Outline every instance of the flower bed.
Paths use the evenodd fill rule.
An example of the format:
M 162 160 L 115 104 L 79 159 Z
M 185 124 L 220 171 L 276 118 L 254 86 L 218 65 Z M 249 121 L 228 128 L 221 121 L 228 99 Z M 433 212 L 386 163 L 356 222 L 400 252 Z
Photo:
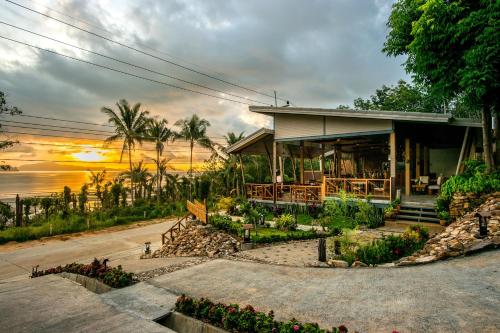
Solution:
M 63 266 L 59 266 L 42 271 L 33 271 L 31 277 L 33 278 L 51 274 L 58 274 L 64 272 L 77 274 L 96 279 L 113 288 L 120 288 L 132 285 L 135 281 L 133 274 L 123 271 L 121 265 L 114 267 L 108 267 L 105 260 L 101 263 L 97 258 L 92 263 L 85 265 L 86 264 L 73 263 Z
M 202 298 L 198 300 L 182 295 L 177 300 L 175 306 L 175 310 L 188 316 L 198 319 L 215 326 L 220 327 L 231 332 L 243 333 L 252 332 L 270 332 L 282 333 L 295 332 L 320 333 L 347 333 L 348 329 L 342 325 L 338 327 L 333 327 L 332 330 L 321 329 L 317 323 L 301 323 L 294 319 L 286 322 L 275 321 L 273 311 L 267 313 L 256 311 L 251 305 L 241 308 L 236 304 L 225 305 L 220 303 L 216 304 L 206 299 Z

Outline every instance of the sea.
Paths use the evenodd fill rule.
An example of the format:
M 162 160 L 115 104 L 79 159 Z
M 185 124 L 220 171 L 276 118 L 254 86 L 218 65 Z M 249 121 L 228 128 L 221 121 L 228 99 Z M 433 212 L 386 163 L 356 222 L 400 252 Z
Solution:
M 90 182 L 90 171 L 12 171 L 8 172 L 0 172 L 0 200 L 4 202 L 14 202 L 17 194 L 22 198 L 34 196 L 47 196 L 56 192 L 62 192 L 65 186 L 69 186 L 72 192 L 79 192 L 83 185 Z M 112 179 L 120 172 L 116 171 L 107 171 L 106 176 L 107 179 Z

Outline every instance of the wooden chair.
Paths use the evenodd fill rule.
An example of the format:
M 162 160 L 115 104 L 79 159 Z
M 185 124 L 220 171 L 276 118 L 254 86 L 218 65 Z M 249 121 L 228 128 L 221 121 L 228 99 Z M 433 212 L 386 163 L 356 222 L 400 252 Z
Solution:
M 433 190 L 434 191 L 439 194 L 443 178 L 444 177 L 440 176 L 437 179 L 437 183 L 434 185 L 430 185 L 426 188 L 428 188 L 428 194 L 431 195 L 433 194 Z

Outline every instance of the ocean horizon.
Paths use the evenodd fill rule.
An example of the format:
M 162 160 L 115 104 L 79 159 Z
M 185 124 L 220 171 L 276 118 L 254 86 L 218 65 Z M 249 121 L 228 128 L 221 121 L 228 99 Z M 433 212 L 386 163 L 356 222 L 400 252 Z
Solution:
M 90 171 L 83 170 L 81 171 L 4 171 L 0 172 L 0 200 L 4 202 L 14 202 L 17 194 L 21 197 L 44 196 L 48 196 L 53 193 L 62 192 L 65 186 L 69 186 L 73 193 L 78 193 L 83 185 L 90 182 Z M 106 171 L 106 179 L 111 179 L 123 171 Z M 169 171 L 169 173 L 180 174 L 184 174 L 184 171 Z

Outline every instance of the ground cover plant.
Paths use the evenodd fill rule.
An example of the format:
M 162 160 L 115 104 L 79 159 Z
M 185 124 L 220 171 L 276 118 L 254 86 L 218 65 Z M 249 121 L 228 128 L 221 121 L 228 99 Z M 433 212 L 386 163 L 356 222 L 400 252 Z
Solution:
M 321 329 L 317 323 L 302 323 L 294 319 L 284 322 L 275 320 L 273 311 L 266 313 L 258 311 L 250 305 L 241 308 L 236 304 L 227 305 L 219 303 L 214 303 L 206 299 L 202 298 L 198 300 L 182 295 L 177 300 L 175 306 L 176 311 L 224 329 L 230 332 L 245 333 L 252 333 L 256 332 L 267 333 L 273 332 L 282 333 L 293 333 L 297 332 L 316 333 L 347 333 L 348 329 L 344 326 L 334 327 L 331 330 Z
M 450 203 L 455 193 L 472 193 L 479 195 L 491 193 L 496 191 L 500 191 L 500 171 L 496 171 L 492 173 L 486 173 L 486 166 L 483 162 L 475 160 L 469 160 L 464 162 L 464 171 L 462 174 L 452 176 L 444 182 L 441 188 L 440 194 L 437 200 L 437 207 L 438 212 L 443 212 L 448 211 Z M 473 209 L 475 205 L 473 204 L 469 209 Z M 479 200 L 476 205 L 480 204 Z
M 114 288 L 120 288 L 135 284 L 133 273 L 128 273 L 124 271 L 120 265 L 116 267 L 111 267 L 107 266 L 107 260 L 103 260 L 102 262 L 95 258 L 90 264 L 71 263 L 64 266 L 59 266 L 42 271 L 36 271 L 32 273 L 31 277 L 34 278 L 50 274 L 58 274 L 64 272 L 82 275 L 99 280 L 105 284 Z
M 171 216 L 179 216 L 185 213 L 185 207 L 181 202 L 171 203 L 163 203 L 147 202 L 138 200 L 133 206 L 119 207 L 104 209 L 83 213 L 69 209 L 63 212 L 49 209 L 48 218 L 45 213 L 33 217 L 28 221 L 29 225 L 22 227 L 11 227 L 0 231 L 0 245 L 11 241 L 15 241 L 19 242 L 38 239 L 54 235 L 65 234 L 90 230 L 97 230 L 113 226 L 126 224 L 138 221 Z
M 355 261 L 360 261 L 366 264 L 378 264 L 392 262 L 406 256 L 408 256 L 423 248 L 429 237 L 429 233 L 426 227 L 418 225 L 411 225 L 400 235 L 390 235 L 372 242 L 363 244 L 355 240 L 348 232 L 334 239 L 340 243 L 340 253 L 339 258 L 346 261 L 351 264 Z
M 313 223 L 322 226 L 325 230 L 327 227 L 330 231 L 345 229 L 353 229 L 360 225 L 364 225 L 369 228 L 376 228 L 384 224 L 384 210 L 372 204 L 369 199 L 366 201 L 359 200 L 341 191 L 338 199 L 330 199 L 325 201 L 323 205 L 323 211 Z

